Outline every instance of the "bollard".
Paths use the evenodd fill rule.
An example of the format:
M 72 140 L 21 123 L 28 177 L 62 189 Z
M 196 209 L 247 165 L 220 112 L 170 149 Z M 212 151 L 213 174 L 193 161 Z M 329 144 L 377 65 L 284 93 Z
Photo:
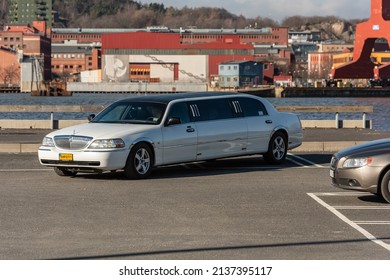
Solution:
M 52 115 L 50 115 L 51 129 L 54 129 L 54 113 L 53 112 L 49 113 Z
M 361 127 L 366 128 L 367 128 L 366 118 L 366 114 L 367 113 L 363 112 L 363 117 L 362 115 L 363 122 L 363 126 Z
M 340 128 L 339 123 L 339 114 L 337 111 L 335 115 L 336 128 Z

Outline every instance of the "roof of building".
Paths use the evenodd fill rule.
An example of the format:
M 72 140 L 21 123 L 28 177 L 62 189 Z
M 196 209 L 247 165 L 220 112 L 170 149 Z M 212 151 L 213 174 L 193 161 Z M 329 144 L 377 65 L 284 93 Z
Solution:
M 15 50 L 1 46 L 0 47 L 0 51 L 6 52 L 9 53 L 16 54 L 17 53 L 16 50 Z
M 161 26 L 153 26 L 145 28 L 53 28 L 52 31 L 53 34 L 81 33 L 90 34 L 118 33 L 129 32 L 138 32 L 142 31 L 154 33 L 178 33 L 183 34 L 187 33 L 192 34 L 271 34 L 273 29 L 269 27 L 261 28 L 228 29 L 223 28 L 219 29 L 200 29 L 192 27 L 187 28 L 171 29 L 167 27 Z
M 89 46 L 84 46 L 66 45 L 52 45 L 52 53 L 78 53 L 91 54 L 93 48 Z
M 254 61 L 242 60 L 234 60 L 230 61 L 227 61 L 220 64 L 221 65 L 229 65 L 238 64 L 242 64 L 250 62 L 254 63 L 252 62 Z

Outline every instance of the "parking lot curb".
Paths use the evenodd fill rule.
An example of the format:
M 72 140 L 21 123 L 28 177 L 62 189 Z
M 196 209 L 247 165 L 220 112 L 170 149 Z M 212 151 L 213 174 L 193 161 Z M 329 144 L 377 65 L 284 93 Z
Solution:
M 0 153 L 35 153 L 37 152 L 39 147 L 42 144 L 38 143 L 12 143 L 14 144 L 8 143 L 0 143 Z
M 292 150 L 292 152 L 314 152 L 329 153 L 333 153 L 345 148 L 365 142 L 363 141 L 326 141 L 324 142 L 303 142 L 302 145 Z M 0 153 L 36 153 L 41 144 L 39 143 L 0 143 Z

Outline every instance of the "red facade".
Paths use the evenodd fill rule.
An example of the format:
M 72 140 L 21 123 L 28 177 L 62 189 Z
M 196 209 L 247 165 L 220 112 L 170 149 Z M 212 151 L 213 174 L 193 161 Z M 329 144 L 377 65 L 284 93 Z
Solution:
M 230 35 L 224 35 L 215 41 L 209 43 L 195 44 L 181 44 L 181 34 L 142 32 L 133 32 L 129 33 L 102 34 L 102 54 L 104 55 L 108 50 L 112 51 L 125 50 L 125 49 L 132 50 L 143 49 L 141 50 L 155 51 L 155 55 L 165 51 L 169 50 L 170 54 L 179 55 L 208 55 L 209 67 L 209 78 L 218 74 L 218 66 L 220 63 L 232 60 L 253 60 L 254 56 L 253 45 L 241 44 L 238 36 Z M 220 50 L 216 52 L 215 50 Z
M 183 44 L 181 41 L 181 35 L 174 33 L 164 33 L 142 32 L 130 32 L 126 33 L 122 33 L 102 34 L 102 46 L 103 54 L 106 49 L 160 49 L 183 50 L 200 49 L 204 50 L 213 49 L 233 49 L 235 50 L 240 49 L 253 50 L 253 46 L 251 45 L 241 43 L 238 36 L 230 35 L 224 35 L 217 40 L 207 43 L 203 43 Z

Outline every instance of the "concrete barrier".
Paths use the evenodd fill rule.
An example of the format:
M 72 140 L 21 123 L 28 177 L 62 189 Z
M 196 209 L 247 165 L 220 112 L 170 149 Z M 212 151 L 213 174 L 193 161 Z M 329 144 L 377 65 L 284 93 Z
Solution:
M 334 153 L 346 148 L 363 143 L 365 142 L 363 141 L 343 141 L 335 142 L 331 141 L 333 142 L 303 142 L 302 145 L 294 149 L 293 152 L 315 152 Z
M 283 112 L 306 113 L 335 113 L 335 120 L 302 120 L 303 128 L 372 128 L 372 121 L 367 119 L 367 114 L 373 112 L 373 106 L 277 106 L 276 109 Z M 54 106 L 44 105 L 0 105 L 0 112 L 50 112 L 50 120 L 0 120 L 0 128 L 31 129 L 55 129 L 67 127 L 73 125 L 87 122 L 87 120 L 55 120 L 54 115 L 55 112 L 100 112 L 105 106 L 83 105 L 58 105 Z M 339 113 L 362 113 L 362 120 L 341 120 L 339 117 Z
M 340 142 L 303 142 L 301 146 L 298 147 L 293 150 L 294 153 L 299 152 L 308 152 L 329 153 L 333 153 L 338 151 L 358 144 L 363 143 L 363 141 L 344 141 Z M 39 143 L 0 143 L 0 153 L 37 153 L 38 149 L 41 144 Z
M 87 120 L 29 120 L 0 120 L 0 129 L 59 129 L 88 122 Z M 335 121 L 336 120 L 301 120 L 302 128 L 372 128 L 372 122 L 373 121 L 369 120 L 365 127 L 363 125 L 362 120 L 339 120 L 337 127 Z
M 41 143 L 0 143 L 0 153 L 37 153 L 38 149 L 41 145 Z
M 88 122 L 87 120 L 0 120 L 0 129 L 59 129 Z
M 372 120 L 301 120 L 302 126 L 304 128 L 368 128 L 372 129 Z

